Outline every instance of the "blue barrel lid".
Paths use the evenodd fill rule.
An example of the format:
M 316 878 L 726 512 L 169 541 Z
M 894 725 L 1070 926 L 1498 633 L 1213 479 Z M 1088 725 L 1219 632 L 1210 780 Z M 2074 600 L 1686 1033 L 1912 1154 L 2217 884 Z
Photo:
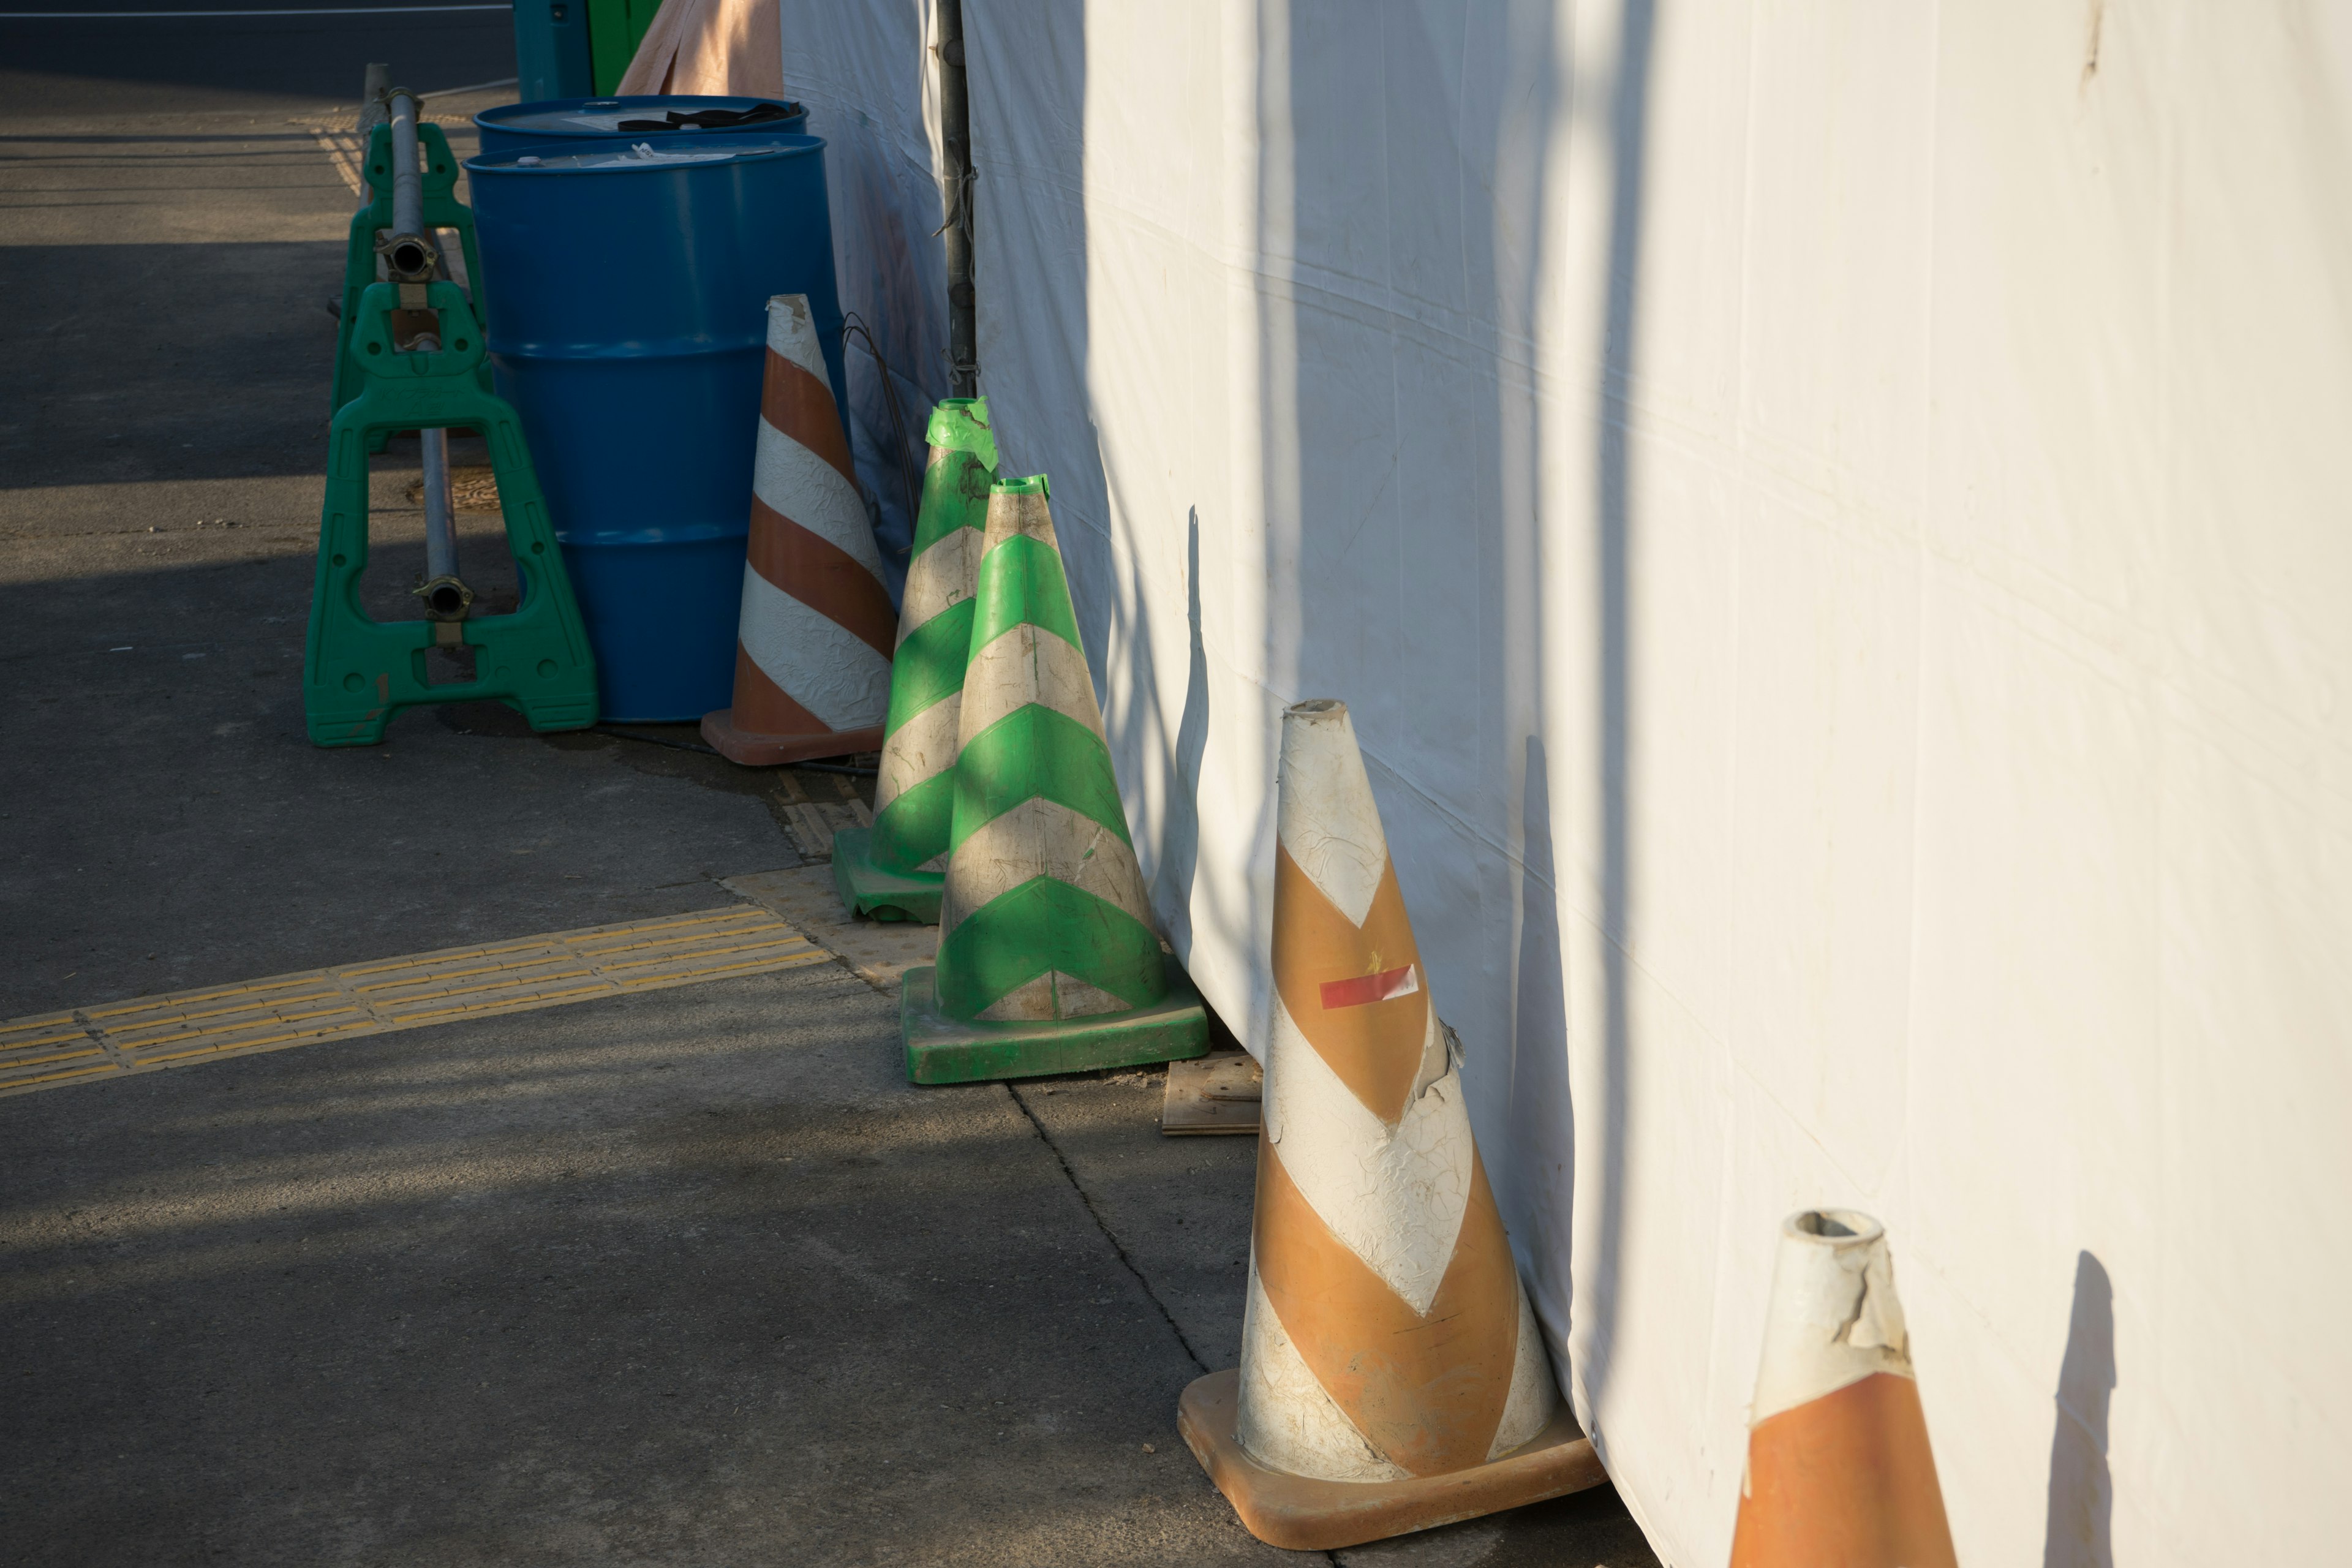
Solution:
M 591 99 L 546 100 L 499 106 L 478 112 L 473 121 L 485 132 L 527 134 L 535 137 L 609 139 L 617 135 L 658 135 L 796 132 L 805 121 L 805 108 L 796 101 L 750 97 L 673 95 L 640 95 Z M 696 124 L 691 116 L 747 116 L 761 110 L 773 111 L 733 123 Z
M 620 174 L 666 172 L 699 165 L 822 153 L 825 144 L 821 137 L 784 134 L 753 137 L 740 134 L 705 135 L 635 141 L 614 140 L 574 152 L 537 153 L 513 151 L 480 155 L 464 162 L 469 175 L 598 173 Z

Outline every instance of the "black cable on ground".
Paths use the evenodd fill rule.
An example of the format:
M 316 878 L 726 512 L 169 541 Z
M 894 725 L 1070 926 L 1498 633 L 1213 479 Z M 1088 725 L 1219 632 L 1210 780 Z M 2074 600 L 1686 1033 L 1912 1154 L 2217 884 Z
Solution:
M 702 744 L 641 734 L 603 724 L 593 727 L 597 732 L 661 747 L 713 756 L 721 755 L 715 749 Z
M 844 317 L 843 338 L 845 349 L 854 334 L 863 339 L 863 346 L 876 362 L 882 383 L 887 409 L 891 420 L 896 445 L 895 458 L 908 511 L 910 528 L 919 520 L 920 482 L 914 475 L 909 456 L 907 430 L 900 402 L 888 363 L 882 354 L 872 332 L 854 311 Z

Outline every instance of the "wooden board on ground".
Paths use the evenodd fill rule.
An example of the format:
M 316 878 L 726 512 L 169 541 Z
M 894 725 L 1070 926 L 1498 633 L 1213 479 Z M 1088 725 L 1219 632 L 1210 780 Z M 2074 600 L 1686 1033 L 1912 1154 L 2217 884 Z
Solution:
M 873 826 L 873 812 L 846 774 L 803 773 L 788 766 L 777 770 L 774 776 L 791 836 L 800 853 L 807 859 L 824 861 L 831 859 L 834 835 L 844 827 Z
M 872 985 L 895 995 L 907 968 L 933 962 L 937 952 L 938 928 L 908 922 L 886 922 L 850 916 L 841 903 L 829 861 L 786 869 L 724 879 L 721 885 L 738 896 L 761 905 L 839 956 Z
M 1170 1063 L 1161 1122 L 1163 1135 L 1254 1134 L 1259 1131 L 1263 1079 L 1259 1064 L 1245 1052 L 1229 1051 Z

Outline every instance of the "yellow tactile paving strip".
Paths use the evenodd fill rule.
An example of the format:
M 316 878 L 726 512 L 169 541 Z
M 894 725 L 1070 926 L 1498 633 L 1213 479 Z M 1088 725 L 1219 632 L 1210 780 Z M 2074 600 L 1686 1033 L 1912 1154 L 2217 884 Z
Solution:
M 473 1017 L 534 1009 L 828 961 L 834 954 L 761 908 L 740 907 L 555 933 L 27 1016 L 0 1023 L 0 1096 L 115 1079 L 230 1057 Z

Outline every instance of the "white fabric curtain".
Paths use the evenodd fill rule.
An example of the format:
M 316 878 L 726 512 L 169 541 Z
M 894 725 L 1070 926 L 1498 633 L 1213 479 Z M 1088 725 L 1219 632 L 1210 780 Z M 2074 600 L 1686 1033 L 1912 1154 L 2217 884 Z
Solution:
M 2325 1500 L 2351 1461 L 2352 1356 L 2336 1332 L 2352 1188 L 2352 12 L 2297 5 L 1697 3 L 990 0 L 965 7 L 978 182 L 981 363 L 1009 471 L 1046 471 L 1139 851 L 1168 931 L 1214 1006 L 1254 1041 L 1263 1025 L 1276 715 L 1308 695 L 1351 703 L 1441 1010 L 1465 1041 L 1475 1121 L 1565 1384 L 1663 1557 L 1695 1568 L 1727 1556 L 1775 1224 L 1801 1205 L 1859 1206 L 1886 1221 L 1960 1555 L 1978 1563 L 2324 1563 L 2338 1552 Z M 867 317 L 919 408 L 943 391 L 944 302 L 926 9 L 915 0 L 784 0 L 783 77 L 828 138 L 845 305 Z

